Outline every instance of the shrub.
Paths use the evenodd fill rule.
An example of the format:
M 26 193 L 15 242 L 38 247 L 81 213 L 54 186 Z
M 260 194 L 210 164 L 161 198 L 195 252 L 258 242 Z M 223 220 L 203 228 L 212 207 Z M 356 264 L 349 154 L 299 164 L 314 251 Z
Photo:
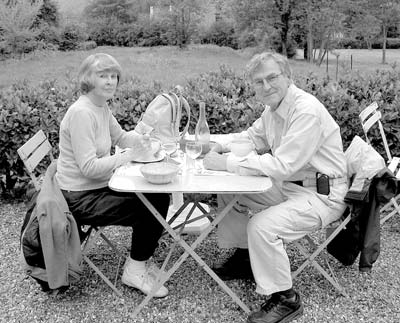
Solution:
M 94 49 L 98 46 L 97 45 L 95 41 L 86 41 L 84 42 L 79 44 L 78 49 L 83 50 L 89 50 Z
M 61 41 L 61 33 L 59 28 L 46 24 L 42 24 L 36 36 L 37 41 L 42 41 L 48 44 L 51 44 L 59 46 L 59 45 Z
M 38 44 L 35 38 L 36 37 L 36 33 L 30 30 L 22 30 L 20 31 L 16 31 L 8 34 L 4 37 L 4 41 L 3 45 L 6 50 L 4 52 L 9 52 L 18 56 L 19 57 L 26 53 L 32 52 L 37 48 Z
M 78 49 L 80 43 L 84 42 L 87 38 L 87 35 L 84 27 L 74 24 L 75 25 L 70 24 L 72 25 L 66 25 L 61 33 L 61 37 L 59 45 L 59 49 L 63 51 L 73 50 Z
M 12 195 L 15 187 L 28 181 L 16 152 L 17 148 L 40 129 L 44 130 L 53 146 L 55 155 L 57 155 L 58 132 L 59 124 L 67 108 L 79 96 L 75 82 L 60 84 L 50 80 L 35 87 L 25 82 L 17 84 L 8 89 L 0 90 L 0 184 L 3 195 Z M 399 112 L 400 74 L 396 69 L 389 71 L 380 71 L 368 76 L 362 75 L 346 75 L 335 84 L 325 79 L 321 79 L 312 74 L 299 77 L 294 81 L 298 86 L 315 95 L 326 107 L 330 113 L 339 124 L 345 148 L 349 145 L 354 135 L 363 135 L 358 116 L 359 112 L 373 101 L 377 101 L 383 114 L 383 123 L 391 151 L 395 155 L 400 155 L 400 117 Z M 243 75 L 238 75 L 223 65 L 219 71 L 207 73 L 188 80 L 184 92 L 192 109 L 192 117 L 189 130 L 193 133 L 198 115 L 198 103 L 203 100 L 206 104 L 207 119 L 212 133 L 229 133 L 245 129 L 263 112 L 263 106 L 255 100 L 255 93 Z M 160 84 L 146 84 L 137 79 L 130 79 L 121 84 L 114 98 L 110 102 L 114 114 L 124 129 L 129 130 L 134 127 L 150 102 L 162 90 Z M 372 143 L 380 153 L 384 155 L 384 150 L 380 143 L 378 129 L 372 129 Z
M 400 47 L 400 38 L 387 38 L 386 48 L 389 49 L 399 49 Z M 382 49 L 383 47 L 383 40 L 381 39 L 377 40 L 375 40 L 372 44 L 372 48 L 375 49 Z
M 238 42 L 233 24 L 227 21 L 223 20 L 218 20 L 205 30 L 199 37 L 202 44 L 214 44 L 219 46 L 223 46 L 230 47 L 236 49 L 238 48 Z

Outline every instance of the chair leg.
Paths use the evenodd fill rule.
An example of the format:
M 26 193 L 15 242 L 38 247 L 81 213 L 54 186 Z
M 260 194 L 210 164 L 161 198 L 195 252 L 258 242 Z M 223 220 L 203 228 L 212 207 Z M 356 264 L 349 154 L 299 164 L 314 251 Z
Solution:
M 333 239 L 347 224 L 351 219 L 351 215 L 348 215 L 332 233 L 328 237 L 324 242 L 319 245 L 316 244 L 311 237 L 307 235 L 304 237 L 314 251 L 311 253 L 301 245 L 299 241 L 294 241 L 293 243 L 300 252 L 306 259 L 292 274 L 292 280 L 296 277 L 309 265 L 313 266 L 344 296 L 348 296 L 344 289 L 338 282 L 335 276 L 331 267 L 326 258 L 325 261 L 331 274 L 331 275 L 320 265 L 318 263 L 315 259 L 326 247 Z
M 395 197 L 391 199 L 391 201 L 394 207 L 394 210 L 393 210 L 385 216 L 380 220 L 380 224 L 382 225 L 389 219 L 394 215 L 397 213 L 400 215 L 400 205 L 397 203 L 396 198 L 398 197 Z
M 118 296 L 123 297 L 122 293 L 118 290 L 114 284 L 107 278 L 89 258 L 85 255 L 83 255 L 83 259 L 103 280 Z
M 122 293 L 116 288 L 116 284 L 118 277 L 119 272 L 121 265 L 121 259 L 124 258 L 124 254 L 105 236 L 103 232 L 105 227 L 95 228 L 95 232 L 92 236 L 90 233 L 83 245 L 82 252 L 83 259 L 104 281 L 118 296 L 122 297 Z M 101 237 L 113 250 L 118 256 L 118 264 L 116 272 L 114 279 L 114 285 L 100 270 L 87 256 L 88 251 L 89 251 L 98 237 Z

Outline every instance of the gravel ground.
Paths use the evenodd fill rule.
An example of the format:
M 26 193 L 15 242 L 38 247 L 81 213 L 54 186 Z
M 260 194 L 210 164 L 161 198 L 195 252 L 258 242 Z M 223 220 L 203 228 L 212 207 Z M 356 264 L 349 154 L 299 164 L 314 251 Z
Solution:
M 148 323 L 180 322 L 184 323 L 207 322 L 229 323 L 245 322 L 246 315 L 197 264 L 193 259 L 189 258 L 167 283 L 170 292 L 169 296 L 161 300 L 152 300 L 134 320 L 131 316 L 134 308 L 143 299 L 143 295 L 121 284 L 119 279 L 117 285 L 123 292 L 124 298 L 116 297 L 110 288 L 101 281 L 97 275 L 84 264 L 84 272 L 80 280 L 61 295 L 52 296 L 42 292 L 36 282 L 24 274 L 19 263 L 19 233 L 25 210 L 24 204 L 9 204 L 0 202 L 0 232 L 3 244 L 0 248 L 0 322 L 19 322 L 23 323 L 48 322 L 143 322 Z M 370 274 L 361 274 L 358 270 L 357 261 L 353 266 L 347 267 L 340 266 L 335 260 L 330 261 L 341 283 L 349 294 L 348 298 L 340 296 L 323 277 L 312 268 L 306 269 L 294 282 L 296 289 L 301 293 L 305 307 L 304 315 L 294 322 L 300 323 L 349 322 L 393 323 L 400 322 L 400 280 L 398 260 L 400 255 L 400 223 L 398 215 L 386 223 L 382 229 L 381 240 L 381 253 Z M 254 291 L 254 283 L 239 280 L 227 283 L 251 309 L 257 309 L 262 300 Z M 229 255 L 229 251 L 222 251 L 217 248 L 214 232 L 197 250 L 206 262 L 211 265 L 221 261 Z M 102 244 L 94 247 L 96 262 L 106 273 L 113 274 L 118 261 L 114 254 Z M 110 228 L 109 234 L 121 248 L 125 247 L 130 238 L 129 229 Z M 171 242 L 169 238 L 164 238 L 155 255 L 155 261 L 161 261 L 167 252 L 162 246 Z M 296 252 L 290 252 L 294 264 L 301 259 Z M 175 260 L 179 256 L 177 251 L 173 256 Z

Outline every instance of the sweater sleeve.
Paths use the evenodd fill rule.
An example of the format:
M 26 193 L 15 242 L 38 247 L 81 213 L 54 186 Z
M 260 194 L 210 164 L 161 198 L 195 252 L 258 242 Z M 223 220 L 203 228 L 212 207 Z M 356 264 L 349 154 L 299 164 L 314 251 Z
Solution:
M 122 129 L 122 128 L 114 116 L 110 113 L 109 124 L 112 143 L 112 145 L 116 145 L 121 148 L 126 148 L 133 147 L 139 142 L 140 138 L 140 134 L 133 130 L 129 131 L 126 131 Z

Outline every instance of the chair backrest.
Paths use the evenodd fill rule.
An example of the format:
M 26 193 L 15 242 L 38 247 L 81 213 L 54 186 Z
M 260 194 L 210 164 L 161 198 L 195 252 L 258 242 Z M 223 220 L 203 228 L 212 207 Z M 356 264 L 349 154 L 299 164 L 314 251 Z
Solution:
M 389 148 L 386 137 L 381 120 L 382 116 L 381 112 L 378 109 L 378 103 L 374 102 L 365 108 L 359 115 L 366 140 L 370 145 L 370 141 L 368 137 L 368 132 L 373 125 L 378 124 L 380 134 L 383 142 L 389 164 L 392 160 L 392 157 Z
M 51 161 L 54 159 L 52 152 L 52 148 L 51 145 L 43 131 L 39 130 L 36 134 L 17 150 L 18 154 L 22 160 L 33 182 L 34 186 L 36 190 L 40 190 L 40 176 L 35 175 L 35 171 L 40 162 L 48 155 Z

